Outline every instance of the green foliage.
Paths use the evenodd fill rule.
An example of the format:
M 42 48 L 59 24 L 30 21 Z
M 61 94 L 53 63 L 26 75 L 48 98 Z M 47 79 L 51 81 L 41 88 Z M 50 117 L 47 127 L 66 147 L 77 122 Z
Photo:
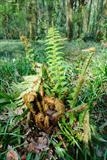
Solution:
M 33 44 L 34 50 L 34 60 L 40 63 L 46 63 L 46 59 L 45 48 L 45 44 L 43 40 L 39 40 L 37 41 Z
M 100 1 L 86 1 L 88 2 L 76 0 L 78 1 L 72 1 L 72 5 L 65 7 L 67 2 L 63 0 L 55 1 L 55 4 L 51 1 L 44 0 L 44 1 L 25 0 L 21 1 L 11 1 L 5 0 L 7 1 L 1 1 L 0 6 L 0 38 L 5 38 L 12 39 L 10 38 L 18 39 L 20 31 L 22 34 L 29 36 L 32 31 L 34 32 L 33 38 L 35 37 L 40 39 L 44 37 L 46 34 L 49 27 L 52 26 L 52 23 L 61 31 L 62 35 L 66 36 L 66 21 L 67 21 L 66 17 L 69 17 L 69 9 L 73 10 L 72 18 L 73 38 L 75 38 L 79 37 L 83 34 L 84 35 L 87 33 L 96 35 L 101 30 L 103 37 L 98 40 L 105 39 L 107 39 L 106 28 L 106 22 L 107 24 L 106 15 L 106 2 L 104 1 L 98 2 Z M 93 9 L 97 7 L 97 10 Z M 34 25 L 33 27 L 33 23 L 34 21 Z
M 93 102 L 98 101 L 98 99 L 101 99 L 102 95 L 107 93 L 106 89 L 107 87 L 107 60 L 106 62 L 107 57 L 107 53 L 106 48 L 104 49 L 103 50 L 101 46 L 96 45 L 97 51 L 97 52 L 93 58 L 92 61 L 90 68 L 88 69 L 87 78 L 86 82 L 83 88 L 82 87 L 82 92 L 81 96 L 80 101 L 89 102 L 87 103 L 91 105 L 92 106 L 93 106 Z
M 94 117 L 93 113 L 90 114 L 89 110 L 93 108 L 93 103 L 100 99 L 101 99 L 102 95 L 106 93 L 107 70 L 107 66 L 106 62 L 107 54 L 106 47 L 104 50 L 103 46 L 93 43 L 85 43 L 78 40 L 70 44 L 70 43 L 65 45 L 69 45 L 71 53 L 69 55 L 69 63 L 66 63 L 63 58 L 65 56 L 63 52 L 62 44 L 62 40 L 59 35 L 59 34 L 55 29 L 51 29 L 51 33 L 49 33 L 46 43 L 46 56 L 44 52 L 43 54 L 44 47 L 42 43 L 41 44 L 35 53 L 35 59 L 42 62 L 47 62 L 47 65 L 43 74 L 43 81 L 47 80 L 45 86 L 46 92 L 47 95 L 48 91 L 50 95 L 58 97 L 63 99 L 66 106 L 66 110 L 69 111 L 65 113 L 65 117 L 63 117 L 59 123 L 59 127 L 60 129 L 59 133 L 62 137 L 62 141 L 59 141 L 58 137 L 56 136 L 51 144 L 54 146 L 55 158 L 59 157 L 63 159 L 86 159 L 88 158 L 94 160 L 100 159 L 96 152 L 97 148 L 100 152 L 100 140 L 97 138 L 98 143 L 93 141 L 93 136 L 94 138 L 98 137 L 97 132 L 93 133 L 93 125 Z M 2 160 L 6 153 L 7 145 L 7 140 L 10 136 L 8 143 L 16 148 L 22 146 L 23 146 L 23 132 L 18 126 L 10 132 L 11 128 L 16 125 L 16 122 L 20 122 L 26 115 L 27 112 L 20 116 L 15 114 L 15 110 L 21 103 L 14 101 L 14 96 L 16 99 L 17 93 L 13 84 L 12 89 L 10 86 L 12 82 L 16 83 L 23 80 L 21 76 L 32 74 L 32 64 L 31 60 L 24 58 L 14 59 L 11 63 L 8 59 L 6 60 L 1 60 L 0 73 L 1 90 L 4 91 L 4 90 L 8 92 L 8 94 L 4 92 L 0 92 L 0 108 L 1 114 L 0 118 L 5 118 L 4 119 L 0 124 L 0 143 L 3 143 L 4 145 L 1 151 L 0 157 Z M 87 57 L 86 53 L 82 53 L 81 50 L 86 47 L 90 47 L 91 46 L 95 46 L 97 51 L 96 55 L 93 56 L 92 62 L 88 68 L 87 62 L 85 65 L 84 63 L 85 59 L 89 60 Z M 71 100 L 71 97 L 66 96 L 66 86 L 69 92 L 72 96 L 76 95 L 76 100 L 75 107 L 69 110 L 70 107 L 67 100 Z M 27 156 L 28 159 L 33 159 L 35 158 L 42 159 L 46 157 L 47 153 L 37 154 L 29 153 Z M 78 94 L 73 94 L 73 92 L 77 93 L 77 89 L 75 87 L 80 84 L 78 75 L 82 74 L 85 77 L 84 85 L 80 85 L 79 89 Z M 21 90 L 25 87 L 24 83 L 29 89 L 31 81 L 27 79 L 30 83 L 27 84 L 22 82 L 21 85 Z M 9 118 L 5 120 L 6 115 L 5 117 L 4 113 L 9 114 Z M 92 136 L 91 145 L 91 150 L 90 147 L 90 131 Z M 102 113 L 101 106 L 97 113 L 103 114 Z M 79 54 L 79 56 L 74 57 L 76 50 Z M 48 59 L 42 59 L 42 54 Z M 81 111 L 81 107 L 85 105 L 87 106 L 83 109 Z M 66 144 L 66 148 L 63 147 L 63 142 Z M 88 141 L 88 146 L 84 143 Z M 98 130 L 96 125 L 95 131 Z M 91 122 L 89 121 L 89 117 L 91 118 Z M 106 150 L 104 155 L 106 158 Z M 59 72 L 58 68 L 62 70 Z M 56 87 L 58 81 L 58 87 L 54 88 Z M 92 152 L 93 156 L 90 154 Z M 62 79 L 59 77 L 63 77 Z M 79 104 L 83 104 L 79 106 Z
M 11 1 L 10 2 L 8 1 L 4 1 L 6 2 L 1 2 L 0 7 L 0 15 L 1 13 L 0 22 L 0 37 L 1 39 L 5 38 L 9 39 L 13 38 L 14 39 L 18 39 L 19 35 L 19 32 L 22 31 L 23 31 L 24 34 L 25 30 L 26 16 L 24 8 L 19 11 L 18 7 L 18 3 L 15 4 L 15 3 Z
M 73 98 L 71 105 L 73 107 L 75 107 L 76 103 L 77 103 L 78 97 L 82 88 L 83 84 L 85 80 L 86 72 L 89 65 L 92 57 L 93 55 L 93 53 L 88 53 L 90 54 L 83 66 L 82 70 L 79 76 L 78 81 L 74 89 L 74 92 L 72 94 L 72 100 Z
M 22 80 L 22 76 L 24 75 L 28 75 L 32 73 L 33 73 L 32 70 L 32 66 L 28 60 L 25 59 L 27 58 L 21 58 L 19 59 L 14 59 L 10 61 L 10 59 L 0 60 L 1 65 L 0 66 L 0 90 L 7 91 L 9 90 L 10 86 L 10 85 L 12 82 L 16 82 L 17 84 L 17 82 Z
M 63 49 L 62 45 L 63 45 L 61 42 L 62 40 L 60 36 L 58 31 L 54 28 L 50 28 L 48 32 L 48 35 L 46 41 L 46 46 L 47 62 L 48 70 L 50 81 L 51 94 L 55 94 L 56 95 L 60 98 L 64 97 L 65 92 L 66 94 L 67 88 L 66 89 L 67 84 L 65 72 L 65 62 L 63 58 L 64 52 L 63 54 Z
M 0 57 L 15 58 L 19 57 L 20 55 L 21 57 L 24 52 L 24 47 L 23 46 L 19 41 L 11 40 L 7 41 L 9 40 L 3 40 L 5 41 L 0 41 Z

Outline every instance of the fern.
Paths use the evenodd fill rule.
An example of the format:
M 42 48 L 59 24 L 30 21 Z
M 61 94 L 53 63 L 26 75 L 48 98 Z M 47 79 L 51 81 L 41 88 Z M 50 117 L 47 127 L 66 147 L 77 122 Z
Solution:
M 49 29 L 46 41 L 46 45 L 47 61 L 48 71 L 50 79 L 50 82 L 51 94 L 58 96 L 59 98 L 63 98 L 65 93 L 67 89 L 66 86 L 67 82 L 66 81 L 65 71 L 64 62 L 65 64 L 63 57 L 64 53 L 62 52 L 63 48 L 62 40 L 59 33 L 56 29 L 52 27 L 52 28 Z
M 88 66 L 89 66 L 90 62 L 95 51 L 92 52 L 91 50 L 88 58 L 87 58 L 85 63 L 84 64 L 81 72 L 77 81 L 77 84 L 73 91 L 74 92 L 69 95 L 70 101 L 69 100 L 70 103 L 71 108 L 72 107 L 76 107 L 79 95 L 81 91 L 83 84 L 85 80 L 86 75 Z

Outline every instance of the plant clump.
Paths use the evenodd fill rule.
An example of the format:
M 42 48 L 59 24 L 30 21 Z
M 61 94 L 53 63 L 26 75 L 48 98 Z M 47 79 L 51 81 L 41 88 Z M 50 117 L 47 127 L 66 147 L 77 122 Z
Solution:
M 26 93 L 23 97 L 23 100 L 25 104 L 28 108 L 30 112 L 31 116 L 33 116 L 33 120 L 37 127 L 43 130 L 48 133 L 50 132 L 59 119 L 64 113 L 64 107 L 65 109 L 63 102 L 57 98 L 53 97 L 51 97 L 44 95 L 41 94 L 40 91 L 37 93 L 33 91 L 33 92 Z

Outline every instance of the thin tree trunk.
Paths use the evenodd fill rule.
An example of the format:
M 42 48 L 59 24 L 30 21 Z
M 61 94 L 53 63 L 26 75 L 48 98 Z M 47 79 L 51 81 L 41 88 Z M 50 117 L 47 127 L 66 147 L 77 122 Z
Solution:
M 73 37 L 73 11 L 72 0 L 66 0 L 66 29 L 68 41 L 69 39 L 70 41 Z
M 29 37 L 31 40 L 35 40 L 36 36 L 37 26 L 37 1 L 32 0 L 29 4 L 28 9 L 28 19 L 29 33 Z
M 91 14 L 92 4 L 92 0 L 90 0 L 89 5 L 89 7 L 88 18 L 88 22 L 87 27 L 88 25 L 88 31 L 87 29 L 88 33 L 90 29 L 90 20 Z
M 49 27 L 51 27 L 53 22 L 53 2 L 49 2 L 48 5 L 48 15 Z
M 85 5 L 83 5 L 82 8 L 82 17 L 83 21 L 83 25 L 82 29 L 83 27 L 83 32 L 86 33 L 87 33 L 88 27 L 88 13 L 87 9 Z

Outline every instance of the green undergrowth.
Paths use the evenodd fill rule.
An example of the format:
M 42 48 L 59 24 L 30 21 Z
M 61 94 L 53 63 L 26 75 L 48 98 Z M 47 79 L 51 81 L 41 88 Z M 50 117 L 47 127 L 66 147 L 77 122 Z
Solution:
M 47 70 L 49 73 L 49 80 L 44 78 L 46 81 L 44 88 L 45 88 L 47 95 L 55 96 L 64 101 L 67 110 L 72 110 L 72 112 L 66 113 L 66 117 L 62 118 L 58 124 L 59 128 L 59 132 L 50 138 L 50 145 L 54 155 L 55 156 L 51 155 L 51 159 L 74 160 L 89 160 L 87 159 L 96 160 L 105 160 L 107 157 L 107 153 L 106 146 L 107 138 L 105 133 L 106 123 L 106 107 L 107 87 L 107 49 L 102 46 L 101 44 L 88 42 L 86 43 L 80 39 L 71 42 L 67 42 L 62 40 L 59 34 L 56 30 L 50 30 L 50 32 L 45 43 L 43 41 L 37 42 L 37 49 L 33 43 L 34 49 L 34 61 L 48 64 L 47 65 Z M 23 148 L 24 144 L 25 137 L 23 129 L 17 123 L 23 120 L 23 117 L 26 117 L 26 113 L 17 116 L 16 109 L 18 104 L 15 98 L 17 97 L 11 87 L 13 83 L 17 83 L 23 81 L 23 76 L 37 73 L 32 68 L 31 60 L 25 57 L 21 58 L 8 59 L 5 58 L 0 60 L 0 113 L 1 111 L 0 118 L 1 121 L 0 126 L 0 145 L 4 145 L 0 149 L 0 159 L 5 160 L 7 151 L 8 145 L 12 146 L 15 151 L 20 153 L 20 148 Z M 31 160 L 35 159 L 40 160 L 45 159 L 47 155 L 47 151 L 45 151 L 40 154 L 26 153 L 26 159 Z M 87 64 L 86 60 L 89 61 L 90 53 L 83 52 L 82 49 L 88 48 L 90 47 L 96 47 L 96 52 L 91 58 L 90 64 Z M 85 105 L 86 109 L 81 111 L 81 105 Z M 63 136 L 62 137 L 62 141 L 57 140 L 59 135 Z M 81 81 L 81 77 L 83 78 Z M 15 124 L 17 124 L 14 128 Z
M 30 60 L 25 59 L 27 58 L 22 57 L 20 58 L 14 59 L 16 58 L 9 60 L 11 59 L 4 58 L 6 59 L 1 59 L 0 62 L 0 90 L 5 91 L 9 92 L 8 91 L 9 87 L 13 81 L 14 82 L 16 83 L 19 82 L 23 79 L 22 76 L 26 75 L 33 74 L 32 67 L 32 66 L 29 61 Z
M 11 58 L 15 58 L 13 57 L 17 58 L 17 57 L 22 55 L 23 53 L 24 55 L 24 48 L 20 41 L 14 40 L 3 40 L 5 41 L 0 40 L 0 58 L 6 57 Z

